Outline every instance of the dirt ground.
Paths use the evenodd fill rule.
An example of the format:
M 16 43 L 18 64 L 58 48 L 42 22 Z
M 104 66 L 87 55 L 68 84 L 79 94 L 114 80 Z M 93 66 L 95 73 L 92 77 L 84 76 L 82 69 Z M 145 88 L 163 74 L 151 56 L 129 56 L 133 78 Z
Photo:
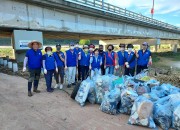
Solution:
M 44 79 L 41 80 L 39 89 L 41 90 L 41 94 L 35 94 L 31 97 L 27 97 L 27 80 L 23 78 L 15 76 L 5 75 L 7 74 L 0 73 L 0 89 L 1 87 L 0 96 L 0 130 L 143 130 L 148 129 L 144 127 L 128 125 L 127 123 L 129 116 L 120 114 L 116 116 L 110 115 L 104 113 L 99 110 L 99 105 L 93 105 L 87 103 L 85 107 L 80 107 L 75 101 L 71 99 L 67 93 L 61 90 L 56 90 L 52 93 L 47 93 L 45 87 Z

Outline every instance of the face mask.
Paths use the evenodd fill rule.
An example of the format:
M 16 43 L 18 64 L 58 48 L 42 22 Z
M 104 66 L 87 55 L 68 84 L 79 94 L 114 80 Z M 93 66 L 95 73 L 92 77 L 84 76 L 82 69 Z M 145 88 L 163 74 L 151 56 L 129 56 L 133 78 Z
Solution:
M 74 48 L 74 46 L 71 46 L 70 49 L 73 50 Z
M 127 50 L 131 52 L 132 50 L 132 48 L 127 48 L 129 49 Z
M 98 52 L 95 52 L 95 55 L 98 55 Z
M 52 52 L 51 51 L 47 51 L 48 56 L 49 55 L 52 55 Z
M 112 49 L 108 49 L 108 51 L 112 51 Z
M 99 52 L 103 52 L 103 50 L 99 50 Z
M 76 48 L 80 47 L 78 46 L 80 45 L 75 45 Z
M 88 49 L 84 49 L 85 52 L 88 52 Z
M 91 48 L 88 50 L 92 51 L 95 49 Z
M 120 51 L 124 51 L 126 49 L 124 48 L 120 48 Z
M 60 51 L 61 49 L 62 48 L 57 48 L 57 51 Z

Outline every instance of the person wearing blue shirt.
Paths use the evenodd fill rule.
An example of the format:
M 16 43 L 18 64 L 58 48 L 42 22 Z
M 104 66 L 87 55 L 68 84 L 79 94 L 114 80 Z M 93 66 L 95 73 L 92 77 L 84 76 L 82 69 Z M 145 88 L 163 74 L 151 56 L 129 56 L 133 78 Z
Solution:
M 78 66 L 78 55 L 74 50 L 74 43 L 70 43 L 70 49 L 65 52 L 65 70 L 67 70 L 68 84 L 67 88 L 68 87 L 69 88 L 72 86 L 70 85 L 75 85 L 75 81 L 76 69 Z
M 82 75 L 82 81 L 86 79 L 88 74 L 89 68 L 90 58 L 90 54 L 88 52 L 88 45 L 83 45 L 83 51 L 79 54 L 78 58 L 80 62 L 79 64 L 81 69 L 80 70 L 82 71 L 80 71 Z
M 136 56 L 134 52 L 133 51 L 133 45 L 131 44 L 129 44 L 127 45 L 128 53 L 125 53 L 125 75 L 134 76 L 135 70 L 136 60 Z
M 117 69 L 118 67 L 117 72 L 117 76 L 121 76 L 124 75 L 125 69 L 125 65 L 124 67 L 125 61 L 125 54 L 126 56 L 128 52 L 126 51 L 125 50 L 125 44 L 120 44 L 119 47 L 120 47 L 120 51 L 117 52 L 118 60 L 118 65 Z
M 58 44 L 56 46 L 56 52 L 53 53 L 55 59 L 57 64 L 58 70 L 58 72 L 55 72 L 55 76 L 56 84 L 54 88 L 58 88 L 59 86 L 59 89 L 63 89 L 64 77 L 64 62 L 65 58 L 64 54 L 61 50 L 61 46 L 62 45 Z M 60 78 L 60 82 L 62 83 L 59 83 L 59 76 Z
M 99 54 L 102 58 L 101 72 L 102 75 L 105 75 L 105 69 L 104 67 L 105 63 L 104 65 L 105 59 L 105 52 L 103 50 L 103 45 L 99 45 Z
M 43 62 L 44 76 L 46 81 L 47 91 L 48 92 L 53 92 L 54 89 L 52 87 L 52 78 L 55 71 L 55 69 L 57 73 L 58 71 L 58 70 L 55 58 L 52 52 L 52 48 L 50 47 L 46 47 L 45 50 L 46 54 L 44 54 L 43 58 Z
M 148 50 L 148 43 L 146 42 L 145 41 L 142 45 L 142 49 L 138 51 L 137 55 L 136 53 L 137 61 L 137 74 L 141 72 L 142 70 L 147 69 L 148 69 L 148 65 L 152 65 L 152 59 L 150 50 Z
M 102 62 L 102 58 L 99 54 L 99 49 L 96 48 L 94 51 L 94 54 L 90 60 L 90 64 L 89 68 L 91 71 L 91 77 L 92 77 L 96 74 L 102 75 L 101 74 L 101 68 Z
M 28 96 L 31 97 L 32 95 L 31 88 L 32 90 L 32 82 L 34 86 L 33 91 L 33 92 L 37 93 L 41 93 L 40 92 L 37 88 L 38 88 L 39 80 L 41 71 L 42 63 L 42 53 L 40 49 L 38 49 L 42 47 L 42 43 L 41 43 L 38 41 L 34 40 L 29 43 L 28 42 L 28 47 L 32 49 L 29 49 L 26 53 L 26 55 L 24 59 L 23 70 L 24 73 L 26 70 L 26 66 L 28 62 L 29 77 L 28 82 Z
M 78 68 L 77 69 L 78 73 L 78 77 L 77 75 L 78 79 L 75 77 L 75 81 L 80 81 L 82 77 L 81 78 L 82 74 L 81 71 L 80 60 L 78 60 Z M 79 46 L 79 42 L 77 42 L 74 47 L 75 47 L 74 50 L 76 54 L 81 55 L 79 54 L 83 51 L 82 50 Z
M 117 64 L 117 53 L 112 50 L 114 50 L 114 46 L 110 44 L 110 45 L 107 46 L 108 51 L 106 52 L 105 53 L 105 66 L 104 66 L 106 70 L 105 69 L 106 73 L 105 71 L 106 76 L 108 74 L 114 74 L 114 69 Z

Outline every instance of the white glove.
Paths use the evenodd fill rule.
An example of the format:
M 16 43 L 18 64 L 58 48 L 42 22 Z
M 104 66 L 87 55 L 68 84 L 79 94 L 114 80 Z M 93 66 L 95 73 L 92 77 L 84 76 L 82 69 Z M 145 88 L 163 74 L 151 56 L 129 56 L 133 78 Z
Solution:
M 56 72 L 58 73 L 58 68 L 56 68 Z
M 65 70 L 67 70 L 67 66 L 65 66 Z
M 26 70 L 26 67 L 23 67 L 23 72 L 27 71 Z
M 128 68 L 131 66 L 127 65 L 125 66 Z
M 126 67 L 129 63 L 127 62 L 125 62 Z
M 92 68 L 90 65 L 89 67 L 90 71 Z
M 106 65 L 104 65 L 104 69 L 106 69 Z
M 81 52 L 80 52 L 77 54 L 81 55 Z
M 44 74 L 47 74 L 47 70 L 45 68 L 44 70 Z
M 115 69 L 118 69 L 119 67 L 119 65 L 117 65 L 116 64 Z

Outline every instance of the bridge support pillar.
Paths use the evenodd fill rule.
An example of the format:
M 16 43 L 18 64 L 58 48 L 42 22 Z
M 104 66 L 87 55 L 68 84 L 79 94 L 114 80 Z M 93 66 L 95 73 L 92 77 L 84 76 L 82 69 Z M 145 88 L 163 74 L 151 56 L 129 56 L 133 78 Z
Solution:
M 173 46 L 172 44 L 172 50 L 175 54 L 177 51 L 178 44 L 174 44 Z

